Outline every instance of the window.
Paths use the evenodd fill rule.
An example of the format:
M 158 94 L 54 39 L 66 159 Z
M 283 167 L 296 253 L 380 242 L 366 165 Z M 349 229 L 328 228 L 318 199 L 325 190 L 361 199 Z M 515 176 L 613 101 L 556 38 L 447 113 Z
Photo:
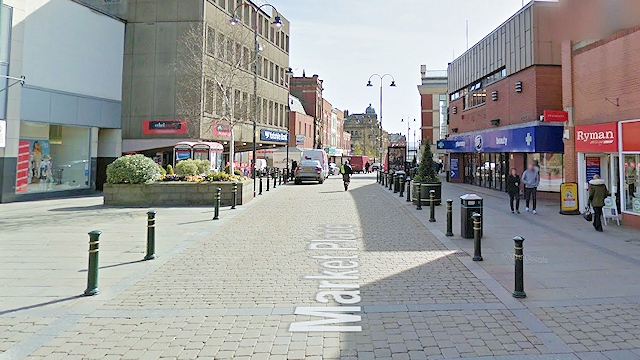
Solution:
M 265 18 L 264 19 L 264 30 L 263 37 L 264 35 L 265 39 L 268 39 L 268 32 L 270 27 L 269 24 L 269 19 Z
M 273 44 L 274 40 L 275 34 L 275 29 L 272 27 L 270 27 L 270 34 L 269 39 Z
M 482 82 L 477 82 L 469 87 L 468 91 L 465 96 L 464 108 L 467 109 L 485 104 L 486 102 L 486 90 L 482 86 Z
M 268 78 L 269 66 L 269 61 L 266 59 L 264 59 L 263 76 L 265 79 Z
M 207 26 L 206 39 L 206 51 L 209 55 L 214 56 L 215 56 L 216 42 L 215 35 L 215 31 L 212 26 Z
M 241 112 L 238 117 L 240 119 L 248 119 L 250 114 L 250 110 L 249 112 L 250 106 L 249 97 L 248 93 L 244 92 L 242 95 L 242 99 Z
M 231 39 L 227 39 L 226 44 L 226 61 L 230 63 L 232 63 L 234 58 L 234 44 L 232 40 Z
M 281 44 L 279 33 L 275 33 L 275 42 L 276 46 L 280 47 L 280 42 Z
M 225 9 L 226 1 L 224 0 L 219 0 L 218 2 L 218 6 L 224 10 Z
M 258 76 L 262 76 L 262 57 L 260 55 L 258 56 L 257 65 L 258 65 L 257 72 Z
M 216 97 L 216 103 L 215 110 L 217 115 L 221 117 L 225 116 L 226 111 L 224 111 L 225 102 L 224 99 L 224 92 L 221 87 L 217 86 L 216 87 L 215 95 Z
M 220 33 L 219 33 L 217 37 L 216 57 L 221 60 L 225 59 L 226 39 L 224 35 Z
M 624 154 L 624 160 L 623 164 L 624 168 L 624 188 L 619 190 L 624 192 L 624 204 L 623 211 L 632 212 L 637 214 L 640 213 L 640 185 L 640 167 L 639 163 L 640 159 L 640 154 Z
M 235 1 L 233 0 L 228 0 L 227 5 L 228 5 L 227 8 L 228 11 L 233 14 L 235 7 Z
M 216 90 L 216 86 L 213 80 L 209 79 L 205 79 L 205 104 L 204 109 L 205 113 L 212 114 L 214 113 L 215 94 Z
M 235 90 L 234 95 L 233 101 L 234 107 L 233 119 L 239 119 L 242 113 L 242 106 L 241 108 L 242 102 L 241 93 L 239 90 Z
M 247 6 L 245 6 L 244 9 L 244 21 L 245 25 L 250 26 L 250 8 Z
M 268 124 L 272 125 L 274 123 L 273 118 L 274 120 L 274 110 L 273 101 L 269 101 L 269 111 Z
M 280 46 L 283 51 L 285 48 L 285 36 L 284 32 L 280 32 L 280 38 L 281 38 L 280 42 Z
M 483 81 L 483 84 L 486 85 L 494 83 L 506 77 L 506 68 L 502 68 L 502 69 L 495 72 L 486 77 Z
M 274 64 L 271 62 L 269 62 L 269 77 L 270 81 L 274 81 Z
M 275 65 L 275 71 L 274 80 L 277 84 L 279 82 L 278 78 L 280 73 L 280 67 L 277 65 Z
M 289 35 L 285 35 L 285 50 L 288 54 L 289 52 Z
M 527 154 L 527 159 L 526 164 L 533 163 L 539 170 L 540 182 L 538 187 L 538 191 L 556 192 L 560 192 L 560 184 L 564 182 L 563 153 L 534 153 L 532 154 Z
M 258 29 L 258 34 L 262 35 L 263 31 L 263 26 L 264 20 L 262 15 L 260 15 L 259 14 L 257 23 Z
M 238 43 L 236 43 L 235 46 L 235 66 L 240 67 L 241 67 L 243 62 L 242 55 L 243 57 L 242 46 Z
M 264 123 L 268 123 L 268 118 L 269 114 L 268 109 L 268 101 L 267 99 L 263 99 L 263 107 L 262 122 Z
M 281 68 L 280 71 L 280 75 L 279 73 L 280 77 L 279 82 L 281 86 L 284 86 L 285 74 L 284 68 Z
M 243 66 L 245 70 L 249 70 L 251 63 L 252 63 L 250 53 L 248 48 L 244 46 L 243 51 Z
M 284 105 L 281 104 L 279 105 L 280 109 L 280 125 L 281 127 L 285 127 L 286 119 L 286 114 Z

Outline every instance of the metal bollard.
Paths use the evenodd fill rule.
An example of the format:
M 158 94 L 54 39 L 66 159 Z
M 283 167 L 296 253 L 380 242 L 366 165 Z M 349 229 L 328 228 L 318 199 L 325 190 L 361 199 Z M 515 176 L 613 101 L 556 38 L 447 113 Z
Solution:
M 515 262 L 515 289 L 512 295 L 515 298 L 525 298 L 526 294 L 524 290 L 524 266 L 523 247 L 523 243 L 525 239 L 519 236 L 513 237 L 515 254 L 514 256 Z
M 400 185 L 401 177 L 402 177 L 399 173 L 396 177 L 394 184 L 394 193 L 398 193 L 400 190 Z
M 143 260 L 151 260 L 156 258 L 155 251 L 155 221 L 156 211 L 151 210 L 147 212 L 148 217 L 147 222 L 147 245 L 146 254 Z
M 429 194 L 430 200 L 430 217 L 429 222 L 436 222 L 435 215 L 435 190 L 430 190 Z
M 410 202 L 412 201 L 411 196 L 411 177 L 407 178 L 406 189 L 406 202 Z
M 267 192 L 270 191 L 270 176 L 271 176 L 269 172 L 266 175 L 266 190 Z
M 274 169 L 273 176 L 273 189 L 276 189 L 276 186 L 278 174 L 279 169 L 275 168 L 277 169 Z
M 389 184 L 389 190 L 391 191 L 393 190 L 393 186 L 395 182 L 396 173 L 395 175 L 395 173 L 390 175 Z
M 214 197 L 214 215 L 213 220 L 218 220 L 219 218 L 219 214 L 221 198 L 221 188 L 217 188 Z
M 259 194 L 257 195 L 262 195 L 263 189 L 263 181 L 262 176 L 260 173 L 259 180 L 260 178 L 259 187 Z
M 88 272 L 87 287 L 83 294 L 86 296 L 91 296 L 99 294 L 98 281 L 99 253 L 99 236 L 101 235 L 101 231 L 95 230 L 88 233 L 90 237 L 89 248 Z
M 235 181 L 232 186 L 232 200 L 231 209 L 236 209 L 237 201 L 238 184 Z
M 400 179 L 399 193 L 399 197 L 404 197 L 404 191 L 405 183 L 406 181 L 404 176 L 403 175 Z
M 421 185 L 418 181 L 416 184 L 417 188 L 417 205 L 416 210 L 422 210 L 421 192 Z
M 481 254 L 481 214 L 475 213 L 472 215 L 474 227 L 474 252 L 473 261 L 483 261 Z
M 282 171 L 281 172 L 279 168 L 278 171 L 278 185 L 282 185 L 282 179 L 284 172 L 284 170 Z
M 448 199 L 446 200 L 447 204 L 447 229 L 446 236 L 453 236 L 452 227 L 452 207 L 453 201 L 452 199 Z

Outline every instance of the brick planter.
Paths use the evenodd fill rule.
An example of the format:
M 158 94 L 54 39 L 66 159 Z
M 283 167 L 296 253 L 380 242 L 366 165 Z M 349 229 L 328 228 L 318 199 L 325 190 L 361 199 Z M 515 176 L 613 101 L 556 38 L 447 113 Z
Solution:
M 221 187 L 221 206 L 230 206 L 232 197 L 232 182 L 204 182 L 200 183 L 182 182 L 158 182 L 149 184 L 104 184 L 103 196 L 105 205 L 118 206 L 146 207 L 151 206 L 212 206 L 216 188 Z M 253 199 L 253 182 L 250 180 L 238 183 L 237 205 L 242 205 Z

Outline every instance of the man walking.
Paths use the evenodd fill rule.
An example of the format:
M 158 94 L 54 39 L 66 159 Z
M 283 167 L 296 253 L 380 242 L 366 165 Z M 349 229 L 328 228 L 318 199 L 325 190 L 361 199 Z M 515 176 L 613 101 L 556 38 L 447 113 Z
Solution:
M 537 202 L 537 187 L 539 186 L 540 178 L 539 171 L 535 167 L 533 163 L 530 163 L 527 170 L 522 174 L 521 181 L 524 185 L 525 205 L 525 209 L 528 213 L 532 209 L 532 214 L 537 214 L 536 208 Z M 532 200 L 532 208 L 530 208 L 530 200 Z

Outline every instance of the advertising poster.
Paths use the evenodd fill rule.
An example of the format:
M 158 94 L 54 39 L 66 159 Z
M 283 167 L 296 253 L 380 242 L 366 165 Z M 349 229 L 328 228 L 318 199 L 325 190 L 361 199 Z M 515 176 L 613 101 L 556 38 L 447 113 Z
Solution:
M 405 157 L 406 147 L 388 147 L 388 158 L 389 170 L 398 171 L 405 171 Z
M 571 214 L 579 214 L 579 208 L 577 196 L 578 194 L 578 187 L 577 183 L 562 183 L 561 186 L 561 209 L 560 213 L 568 215 Z
M 586 181 L 588 182 L 593 179 L 595 175 L 599 175 L 600 177 L 600 170 L 601 166 L 600 157 L 586 157 Z
M 458 179 L 459 177 L 459 158 L 450 157 L 450 178 L 453 179 Z
M 20 140 L 19 143 L 17 168 L 16 183 L 16 193 L 26 193 L 28 189 L 28 184 L 36 184 L 40 183 L 41 179 L 45 180 L 51 178 L 52 162 L 50 154 L 50 145 L 48 140 Z

